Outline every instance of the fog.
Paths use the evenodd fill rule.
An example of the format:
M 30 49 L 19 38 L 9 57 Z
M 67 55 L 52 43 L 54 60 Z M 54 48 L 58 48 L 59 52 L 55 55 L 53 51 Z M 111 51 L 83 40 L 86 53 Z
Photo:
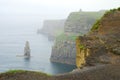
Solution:
M 3 72 L 10 70 L 25 70 L 40 71 L 44 72 L 48 74 L 53 74 L 64 73 L 69 72 L 76 68 L 76 66 L 72 65 L 63 64 L 55 63 L 50 62 L 50 59 L 51 53 L 54 47 L 54 41 L 49 41 L 47 37 L 41 34 L 38 35 L 37 32 L 38 29 L 42 28 L 43 22 L 44 20 L 63 19 L 67 19 L 68 15 L 72 12 L 79 11 L 81 8 L 83 12 L 84 11 L 93 11 L 106 10 L 119 7 L 120 5 L 120 0 L 0 0 L 0 73 Z M 24 56 L 24 50 L 25 42 L 29 40 L 31 52 L 31 56 L 29 59 Z M 75 47 L 71 46 L 73 43 L 73 41 L 71 45 L 67 44 L 65 49 L 73 48 Z M 61 31 L 58 30 L 58 33 L 62 33 L 63 31 L 59 30 Z M 62 45 L 64 45 L 64 41 L 65 43 L 67 42 L 63 40 Z M 69 57 L 70 55 L 74 56 L 74 55 L 70 53 Z M 74 36 L 70 38 L 74 38 Z M 72 51 L 73 53 L 74 51 L 74 50 Z M 64 39 L 64 34 L 63 37 Z M 59 39 L 62 40 L 61 38 Z M 66 51 L 69 52 L 70 52 L 70 51 Z M 60 42 L 61 45 L 61 41 Z M 20 54 L 20 58 L 19 56 Z M 21 56 L 22 54 L 22 58 Z
M 70 12 L 76 11 L 80 11 L 78 10 L 81 9 L 84 11 L 94 11 L 105 10 L 113 8 L 115 8 L 119 7 L 120 3 L 120 0 L 89 0 L 0 0 L 0 28 L 3 32 L 2 28 L 7 29 L 5 28 L 6 26 L 8 30 L 8 26 L 11 29 L 15 27 L 20 27 L 18 28 L 22 29 L 22 27 L 28 27 L 35 31 L 37 28 L 41 28 L 42 26 L 43 20 L 50 19 L 66 19 Z

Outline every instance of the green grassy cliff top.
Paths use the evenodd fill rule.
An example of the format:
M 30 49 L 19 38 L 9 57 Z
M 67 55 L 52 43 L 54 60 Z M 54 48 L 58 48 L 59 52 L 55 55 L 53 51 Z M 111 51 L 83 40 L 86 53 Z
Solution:
M 80 11 L 82 12 L 73 12 L 68 16 L 68 20 L 78 20 L 83 18 L 84 17 L 97 19 L 101 17 L 105 12 L 106 11 L 93 12 L 84 12 Z

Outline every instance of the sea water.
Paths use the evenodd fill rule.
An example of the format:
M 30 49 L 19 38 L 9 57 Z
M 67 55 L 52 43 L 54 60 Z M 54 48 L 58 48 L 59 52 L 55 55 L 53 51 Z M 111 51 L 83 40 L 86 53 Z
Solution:
M 34 22 L 32 21 L 24 22 L 28 20 L 25 17 L 25 20 L 20 20 L 20 17 L 14 17 L 16 18 L 11 17 L 9 18 L 4 18 L 6 19 L 1 18 L 0 21 L 1 21 L 0 24 L 0 72 L 4 72 L 10 70 L 24 70 L 39 71 L 44 72 L 50 74 L 58 74 L 67 72 L 72 71 L 75 67 L 76 66 L 71 65 L 56 63 L 54 63 L 50 62 L 51 50 L 53 43 L 53 42 L 48 40 L 47 37 L 44 36 L 40 34 L 39 35 L 35 32 L 37 32 L 37 29 L 34 27 L 35 21 Z M 31 57 L 29 59 L 22 57 L 16 56 L 19 55 L 24 55 L 24 50 L 25 42 L 28 41 L 29 41 L 31 50 Z

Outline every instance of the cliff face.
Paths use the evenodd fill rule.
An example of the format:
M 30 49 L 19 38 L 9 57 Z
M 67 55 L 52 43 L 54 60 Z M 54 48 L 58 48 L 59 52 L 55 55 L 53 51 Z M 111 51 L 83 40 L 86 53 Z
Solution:
M 72 12 L 68 17 L 68 18 L 65 23 L 64 32 L 67 34 L 77 34 L 75 35 L 85 34 L 90 30 L 95 21 L 101 17 L 104 13 L 104 11 L 94 12 L 84 12 L 80 11 L 82 12 Z
M 82 45 L 79 43 L 81 42 L 79 38 L 77 38 L 76 41 L 76 54 L 77 52 L 76 57 L 76 66 L 79 67 L 83 66 L 86 62 L 85 58 L 86 60 L 86 56 L 87 58 L 90 54 L 89 53 L 90 50 L 87 48 L 86 48 Z
M 76 36 L 74 35 L 69 35 L 71 36 L 64 34 L 60 34 L 62 35 L 59 35 L 56 39 L 54 44 L 52 48 L 52 52 L 50 60 L 53 62 L 56 62 L 70 64 L 74 64 L 75 66 L 75 60 L 76 54 L 74 54 L 76 51 L 75 44 L 76 46 L 75 42 Z
M 65 20 L 45 20 L 43 23 L 43 28 L 37 31 L 39 32 L 37 33 L 41 33 L 49 37 L 48 38 L 48 39 L 52 39 L 53 41 L 54 38 L 62 33 L 63 33 L 64 25 Z
M 76 54 L 73 54 L 76 52 L 76 48 L 73 46 L 75 46 L 75 42 L 73 41 L 69 41 L 66 40 L 62 41 L 57 41 L 57 44 L 56 42 L 52 49 L 52 53 L 50 61 L 51 60 L 52 62 L 56 62 L 70 64 L 75 64 L 75 60 Z
M 85 61 L 84 62 L 81 60 L 82 59 L 77 56 L 76 60 L 76 65 L 79 67 L 81 67 L 83 62 L 84 65 L 86 64 L 87 65 L 95 65 L 97 63 L 105 63 L 116 64 L 120 63 L 120 11 L 119 9 L 117 10 L 112 10 L 107 12 L 100 20 L 96 22 L 92 28 L 90 33 L 89 34 L 85 36 L 81 36 L 77 38 L 76 43 L 78 45 L 77 48 L 77 54 L 78 55 L 82 54 L 78 51 L 83 50 L 83 54 L 86 55 L 86 49 L 90 50 L 88 52 L 89 55 L 85 57 L 84 58 Z M 80 63 L 81 61 L 82 61 L 82 63 Z
M 65 23 L 64 29 L 64 33 L 63 31 L 62 37 L 61 35 L 56 38 L 55 43 L 52 48 L 52 52 L 50 60 L 53 62 L 57 62 L 62 63 L 71 64 L 75 65 L 76 57 L 76 45 L 75 40 L 78 35 L 82 35 L 88 32 L 95 21 L 96 20 L 100 18 L 102 16 L 103 12 L 75 12 L 71 13 L 68 17 L 68 18 Z

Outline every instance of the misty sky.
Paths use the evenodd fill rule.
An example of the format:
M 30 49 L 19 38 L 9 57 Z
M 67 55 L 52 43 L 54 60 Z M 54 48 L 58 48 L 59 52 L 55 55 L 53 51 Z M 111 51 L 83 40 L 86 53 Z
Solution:
M 8 29 L 9 31 L 13 32 L 13 29 L 18 28 L 19 28 L 19 32 L 21 32 L 23 29 L 23 27 L 26 28 L 27 31 L 28 27 L 35 31 L 40 27 L 42 27 L 44 19 L 45 20 L 50 19 L 66 19 L 70 13 L 70 12 L 79 11 L 81 8 L 84 11 L 96 11 L 120 7 L 120 0 L 0 0 L 0 32 L 4 32 Z M 4 27 L 4 31 L 3 29 Z M 15 29 L 14 31 L 16 31 Z M 20 30 L 21 28 L 21 31 Z
M 81 8 L 84 11 L 96 11 L 104 9 L 108 9 L 120 7 L 120 0 L 0 0 L 0 14 L 5 15 L 5 14 L 10 15 L 32 15 L 47 14 L 52 14 L 50 15 L 59 14 L 64 14 L 68 15 L 70 12 L 77 11 Z

